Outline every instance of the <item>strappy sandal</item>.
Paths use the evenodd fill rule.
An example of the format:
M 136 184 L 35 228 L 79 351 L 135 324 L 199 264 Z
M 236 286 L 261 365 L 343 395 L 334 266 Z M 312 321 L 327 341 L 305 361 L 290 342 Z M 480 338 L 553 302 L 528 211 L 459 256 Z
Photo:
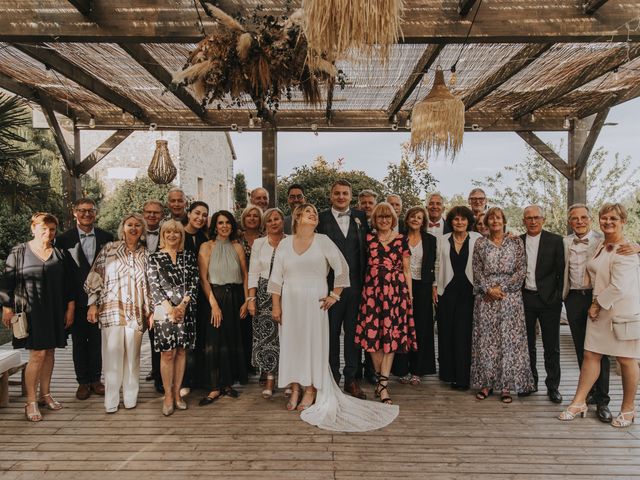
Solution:
M 583 418 L 585 418 L 588 410 L 588 407 L 586 403 L 580 404 L 572 404 L 567 407 L 558 417 L 559 420 L 564 421 L 571 421 L 575 419 L 579 414 Z
M 50 393 L 41 396 L 38 402 L 38 405 L 44 407 L 48 408 L 50 410 L 61 410 L 63 407 L 61 403 L 54 400 Z
M 513 399 L 511 396 L 509 392 L 502 392 L 500 398 L 502 403 L 508 404 L 512 403 Z
M 25 415 L 26 419 L 30 422 L 38 422 L 43 420 L 42 415 L 39 410 L 37 402 L 29 402 L 24 405 L 25 411 Z M 30 406 L 36 411 L 29 412 Z
M 412 375 L 410 374 L 406 374 L 398 379 L 398 382 L 402 384 L 410 384 L 412 379 Z
M 293 388 L 291 391 L 288 402 L 286 404 L 286 409 L 289 411 L 295 411 L 298 406 L 300 399 L 300 389 L 298 388 Z
M 611 423 L 612 426 L 618 428 L 625 428 L 630 426 L 635 421 L 636 413 L 635 409 L 629 412 L 620 412 L 619 414 Z M 626 417 L 631 416 L 631 419 Z
M 390 398 L 388 387 L 388 377 L 379 374 L 378 378 L 378 382 L 376 386 L 376 395 L 380 398 L 382 403 L 389 404 L 389 405 L 393 404 L 391 397 Z M 382 391 L 386 391 L 388 396 L 386 398 L 382 398 Z M 382 385 L 382 381 L 387 382 L 387 384 Z
M 301 401 L 297 406 L 297 410 L 301 412 L 307 409 L 312 406 L 315 402 L 317 393 L 317 390 L 313 389 L 313 397 L 310 403 L 308 402 L 304 402 L 304 397 L 312 390 L 308 390 L 306 388 L 303 397 Z
M 264 390 L 262 392 L 262 396 L 264 399 L 268 399 L 272 398 L 275 381 L 275 376 L 272 374 L 268 374 L 266 380 L 264 387 L 265 386 Z
M 491 389 L 484 388 L 482 389 L 476 393 L 476 399 L 480 400 L 484 400 L 493 393 L 493 390 Z
M 411 375 L 410 381 L 410 385 L 415 386 L 419 385 L 421 384 L 421 380 L 419 376 L 415 375 Z

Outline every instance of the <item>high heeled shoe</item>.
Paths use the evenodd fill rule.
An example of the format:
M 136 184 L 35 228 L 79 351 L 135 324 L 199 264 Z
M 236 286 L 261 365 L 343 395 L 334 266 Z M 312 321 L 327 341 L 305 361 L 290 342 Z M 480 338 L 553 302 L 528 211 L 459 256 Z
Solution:
M 50 410 L 61 410 L 63 407 L 61 403 L 54 400 L 50 393 L 41 396 L 38 402 L 38 405 L 44 407 L 48 408 Z
M 300 389 L 298 388 L 293 388 L 290 395 L 288 402 L 286 404 L 286 410 L 291 411 L 293 411 L 297 409 L 300 399 Z
M 559 414 L 558 419 L 562 421 L 571 421 L 575 419 L 579 414 L 583 418 L 585 418 L 588 410 L 588 407 L 586 403 L 580 404 L 572 404 L 567 407 L 564 411 Z
M 625 428 L 630 426 L 635 421 L 636 413 L 635 409 L 629 412 L 620 412 L 619 414 L 611 423 L 612 426 L 618 428 Z M 628 418 L 629 415 L 632 418 Z
M 42 421 L 42 415 L 39 410 L 37 402 L 29 402 L 24 405 L 25 411 L 25 416 L 28 421 L 33 422 L 37 422 Z M 28 411 L 31 406 L 34 411 L 30 412 Z
M 181 398 L 176 399 L 174 403 L 176 409 L 179 410 L 187 410 L 188 408 L 187 404 L 184 400 L 184 399 L 180 397 Z
M 389 405 L 393 404 L 392 400 L 389 393 L 388 386 L 388 376 L 378 375 L 378 382 L 376 386 L 376 396 L 380 398 L 381 402 Z M 387 393 L 387 398 L 382 398 L 382 394 L 385 390 Z M 382 382 L 387 382 L 383 385 Z
M 165 416 L 169 416 L 173 414 L 174 412 L 174 408 L 173 404 L 171 405 L 167 405 L 163 404 L 162 409 L 162 414 Z
M 275 381 L 275 376 L 272 374 L 268 374 L 266 378 L 266 380 L 264 386 L 265 387 L 262 392 L 262 396 L 264 399 L 268 399 L 272 398 Z
M 306 389 L 303 397 L 301 401 L 297 406 L 297 410 L 301 412 L 307 409 L 312 406 L 315 402 L 317 392 L 315 389 L 311 390 L 312 389 Z M 311 396 L 312 394 L 312 398 L 310 402 L 309 401 L 305 401 L 305 397 L 307 397 L 307 395 Z

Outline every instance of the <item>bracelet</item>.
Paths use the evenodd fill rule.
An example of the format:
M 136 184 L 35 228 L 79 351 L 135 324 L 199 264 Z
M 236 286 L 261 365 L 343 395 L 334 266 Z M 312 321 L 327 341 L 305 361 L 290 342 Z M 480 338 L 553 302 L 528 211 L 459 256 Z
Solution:
M 331 291 L 329 294 L 329 297 L 333 298 L 334 300 L 339 301 L 341 300 L 341 297 L 337 294 L 335 292 Z
M 254 296 L 252 297 L 246 297 L 245 302 L 255 301 L 256 299 L 256 297 Z

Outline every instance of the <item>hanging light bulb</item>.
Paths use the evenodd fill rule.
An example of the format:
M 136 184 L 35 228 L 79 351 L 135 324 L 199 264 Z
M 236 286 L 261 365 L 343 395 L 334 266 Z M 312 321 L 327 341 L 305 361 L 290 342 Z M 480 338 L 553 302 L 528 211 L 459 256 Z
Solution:
M 530 120 L 531 122 L 535 122 L 536 120 L 535 112 L 533 110 L 530 115 Z
M 312 123 L 311 125 L 311 129 L 316 137 L 317 135 L 318 137 L 318 130 L 317 132 L 318 126 L 316 123 Z
M 250 113 L 249 117 L 249 121 L 248 126 L 250 128 L 255 128 L 255 122 L 252 115 Z
M 410 117 L 408 117 L 405 124 L 405 128 L 410 131 L 412 123 Z
M 96 127 L 96 123 L 94 115 L 92 114 L 90 117 L 89 124 L 89 128 L 94 129 Z
M 563 128 L 568 129 L 570 128 L 570 121 L 568 117 L 565 117 L 563 125 Z
M 449 84 L 450 86 L 454 86 L 457 82 L 457 75 L 456 70 L 456 66 L 454 63 L 451 68 L 451 75 Z
M 123 109 L 122 108 L 121 118 L 124 122 L 126 120 L 127 116 L 127 112 Z

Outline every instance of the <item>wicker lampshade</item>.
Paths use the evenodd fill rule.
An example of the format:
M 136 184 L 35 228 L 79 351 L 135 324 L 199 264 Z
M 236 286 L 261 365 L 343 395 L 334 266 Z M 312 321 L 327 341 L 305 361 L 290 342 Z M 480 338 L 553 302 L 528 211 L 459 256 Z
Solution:
M 446 86 L 442 69 L 437 67 L 435 77 L 434 84 L 428 95 L 414 106 L 411 117 L 411 148 L 414 152 L 438 155 L 440 151 L 453 160 L 461 148 L 463 139 L 465 118 L 465 107 L 462 101 L 453 95 Z
M 168 184 L 177 176 L 177 170 L 170 157 L 168 149 L 168 142 L 165 140 L 156 140 L 156 148 L 151 162 L 148 168 L 148 175 L 153 182 L 157 184 Z

